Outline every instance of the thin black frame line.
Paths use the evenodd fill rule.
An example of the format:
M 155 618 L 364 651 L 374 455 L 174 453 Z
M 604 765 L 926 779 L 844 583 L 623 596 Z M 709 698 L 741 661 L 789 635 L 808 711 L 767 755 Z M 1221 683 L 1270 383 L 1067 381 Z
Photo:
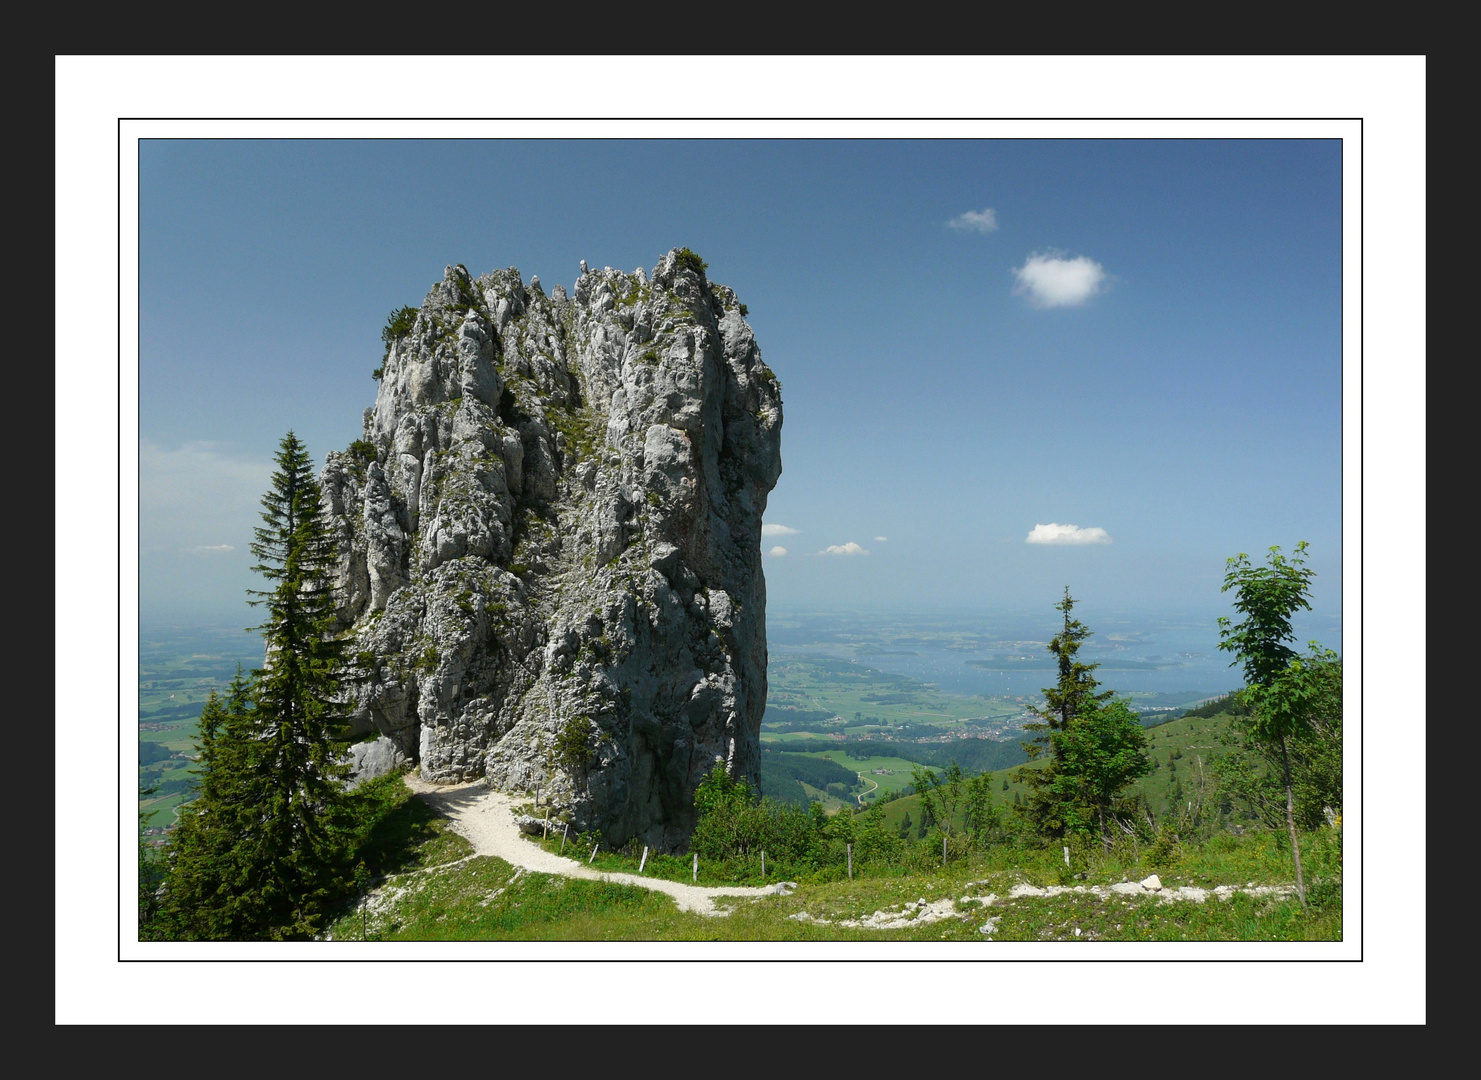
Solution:
M 140 122 L 149 121 L 166 122 L 179 121 L 216 122 L 223 121 L 233 122 L 257 120 L 294 120 L 304 122 L 317 122 L 350 120 L 368 122 L 375 122 L 385 120 L 404 120 L 409 123 L 430 121 L 447 122 L 446 118 L 276 118 L 269 117 L 255 118 L 238 117 L 232 118 L 177 117 L 118 117 L 116 124 L 116 180 L 118 216 L 116 230 L 116 239 L 118 254 L 116 258 L 119 274 L 116 290 L 117 311 L 122 312 L 122 217 L 121 213 L 122 201 L 121 185 L 123 132 L 122 127 L 125 122 Z M 1048 118 L 1052 121 L 1072 122 L 1089 120 L 1147 122 L 1187 120 L 1193 122 L 1238 122 L 1244 120 L 1267 122 L 1357 122 L 1359 126 L 1360 151 L 1359 156 L 1359 181 L 1360 185 L 1359 216 L 1360 257 L 1358 270 L 1359 282 L 1359 295 L 1363 298 L 1364 261 L 1361 255 L 1365 224 L 1363 213 L 1365 206 L 1365 192 L 1361 189 L 1365 178 L 1365 148 L 1362 143 L 1363 126 L 1365 122 L 1364 117 L 1291 117 L 1277 118 L 1255 117 L 1172 117 L 1154 118 L 1142 117 L 1132 118 L 1121 117 L 1117 118 Z M 1091 963 L 1197 963 L 1210 962 L 1206 959 L 1188 958 L 1138 958 L 1124 959 L 1108 958 L 1097 961 L 1087 958 L 1037 958 L 1033 959 L 1007 958 L 994 961 L 990 958 L 970 959 L 952 957 L 926 961 L 933 963 L 980 963 L 987 962 L 1010 963 Z M 1208 137 L 1178 136 L 1164 137 L 1108 136 L 1103 138 L 1079 137 L 1072 141 L 1104 142 L 1149 141 L 1163 142 L 1256 141 L 1297 141 L 1295 136 L 1270 138 L 1258 136 L 1242 136 L 1222 140 Z M 1033 118 L 811 118 L 795 121 L 805 123 L 834 121 L 840 119 L 847 119 L 868 122 L 872 120 L 898 120 L 905 123 L 939 121 L 969 123 L 990 120 L 994 122 L 1024 122 L 1041 123 L 1045 120 Z M 956 139 L 930 136 L 906 137 L 849 138 L 827 136 L 795 141 L 907 141 L 911 142 L 932 141 L 952 142 L 957 141 L 987 141 L 987 137 L 965 137 Z M 210 137 L 178 141 L 346 141 L 350 137 L 340 136 L 318 137 L 297 137 L 286 139 L 267 136 L 235 140 L 228 137 Z M 579 959 L 528 959 L 524 958 L 487 960 L 473 957 L 456 957 L 438 962 L 510 962 L 533 963 L 563 962 L 584 963 L 601 958 Z M 365 141 L 515 141 L 492 136 L 473 138 L 454 136 L 441 136 L 430 138 L 413 138 L 397 136 L 385 136 Z M 211 958 L 160 959 L 138 958 L 125 961 L 122 955 L 122 918 L 120 917 L 119 936 L 117 950 L 119 962 L 144 963 L 220 962 Z M 1333 960 L 1309 959 L 1294 961 L 1303 963 L 1341 963 L 1362 962 L 1365 945 L 1363 917 L 1359 918 L 1359 954 L 1357 958 L 1337 958 Z M 121 487 L 122 467 L 122 413 L 120 407 L 118 444 L 119 458 L 116 470 L 118 483 L 117 508 L 120 522 L 118 535 L 121 543 L 122 493 Z M 622 963 L 710 963 L 714 959 L 694 958 L 664 959 L 660 958 L 640 958 L 636 960 L 611 960 L 603 962 Z M 506 121 L 512 119 L 516 122 L 587 122 L 594 120 L 608 120 L 612 118 L 559 118 L 553 121 L 547 118 L 486 118 L 493 122 Z M 422 958 L 343 958 L 332 962 L 345 963 L 422 962 Z M 1346 302 L 1346 289 L 1339 291 L 1339 357 L 1343 354 L 1345 346 L 1345 327 L 1342 318 Z M 1365 792 L 1363 733 L 1359 737 L 1359 802 L 1361 806 Z M 1217 960 L 1222 963 L 1266 963 L 1270 962 L 1289 963 L 1293 961 L 1277 958 L 1235 958 L 1228 960 Z M 1366 831 L 1360 839 L 1360 849 L 1364 855 L 1360 877 L 1360 893 L 1365 891 L 1366 877 Z M 629 136 L 609 141 L 689 141 L 689 137 L 667 139 L 656 137 Z M 122 707 L 120 702 L 118 715 L 117 750 L 119 770 L 121 777 L 122 745 Z M 751 963 L 796 962 L 792 960 L 776 960 L 769 958 L 737 958 L 725 960 L 731 963 Z M 116 367 L 121 381 L 122 369 L 122 333 L 121 320 L 116 335 L 118 351 Z M 1335 141 L 1339 143 L 1339 155 L 1344 149 L 1345 136 L 1337 136 L 1303 139 L 1299 141 Z M 892 945 L 922 944 L 917 942 L 871 942 L 862 944 L 869 948 L 888 947 Z M 116 591 L 118 603 L 118 623 L 121 645 L 122 633 L 121 579 Z M 120 845 L 116 864 L 117 882 L 120 892 L 122 881 L 122 846 Z M 244 958 L 236 962 L 259 963 L 279 963 L 284 961 L 274 958 Z M 841 958 L 825 962 L 881 962 L 879 958 Z M 121 815 L 121 790 L 118 790 L 118 808 L 115 819 L 118 835 L 122 836 Z M 645 118 L 637 122 L 682 122 L 692 118 Z M 1339 365 L 1339 399 L 1345 389 L 1345 365 Z M 1359 558 L 1359 604 L 1361 609 L 1363 596 L 1362 559 Z M 1361 486 L 1363 478 L 1362 457 L 1359 453 L 1359 500 L 1360 514 L 1362 505 Z M 1346 204 L 1346 190 L 1344 185 L 1339 195 L 1339 219 Z M 1135 943 L 1140 945 L 1167 945 L 1186 946 L 1189 942 L 1157 942 L 1153 943 Z M 121 686 L 122 652 L 120 648 L 115 669 Z M 1026 137 L 1018 141 L 1058 141 L 1052 136 L 1032 138 Z M 728 141 L 768 141 L 772 137 L 758 136 Z M 1339 485 L 1339 523 L 1341 519 L 1341 506 L 1345 493 L 1345 485 Z M 1339 229 L 1339 267 L 1342 263 L 1344 238 Z M 1346 416 L 1339 413 L 1339 446 L 1341 441 Z M 1362 319 L 1363 305 L 1360 299 L 1360 350 L 1364 340 Z M 1359 378 L 1359 409 L 1361 418 L 1363 399 L 1362 378 Z M 720 136 L 710 137 L 692 137 L 692 141 L 720 141 Z M 1246 942 L 1202 943 L 1201 944 L 1246 946 Z M 886 959 L 882 962 L 922 962 L 914 958 L 903 958 L 898 961 Z M 602 141 L 595 137 L 589 136 L 570 140 L 575 141 Z M 476 118 L 459 118 L 451 122 L 478 122 Z M 745 118 L 729 118 L 718 122 L 745 122 Z M 777 118 L 761 117 L 748 119 L 772 122 Z M 136 136 L 135 143 L 147 141 L 152 137 Z M 851 947 L 860 943 L 841 942 L 837 944 Z M 142 394 L 139 394 L 136 413 L 142 405 Z M 1360 691 L 1359 702 L 1361 715 L 1363 696 Z M 407 945 L 426 945 L 421 942 L 406 942 Z M 1341 551 L 1338 551 L 1339 568 L 1342 564 Z M 1361 625 L 1358 633 L 1361 641 L 1363 636 Z M 136 531 L 143 526 L 141 520 L 136 526 Z M 142 343 L 135 342 L 141 353 Z M 794 141 L 790 138 L 771 141 Z M 142 199 L 142 186 L 137 196 Z M 136 258 L 143 258 L 141 249 Z M 583 943 L 598 944 L 584 939 Z M 1330 944 L 1342 945 L 1342 940 Z M 475 942 L 463 942 L 462 944 L 478 944 Z M 142 543 L 140 538 L 136 536 L 136 542 Z M 533 141 L 550 141 L 545 138 Z M 142 218 L 142 207 L 138 211 Z M 1360 418 L 1360 440 L 1362 422 Z M 136 428 L 139 419 L 136 414 Z M 159 141 L 167 141 L 163 136 Z

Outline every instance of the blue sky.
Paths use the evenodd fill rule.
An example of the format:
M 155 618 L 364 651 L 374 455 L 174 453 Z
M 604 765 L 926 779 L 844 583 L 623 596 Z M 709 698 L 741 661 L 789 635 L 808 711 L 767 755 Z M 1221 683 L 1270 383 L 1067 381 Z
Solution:
M 232 620 L 246 613 L 248 542 L 277 441 L 291 427 L 318 458 L 358 437 L 388 310 L 420 300 L 450 262 L 481 272 L 506 265 L 570 287 L 580 263 L 649 269 L 670 246 L 691 246 L 746 303 L 764 356 L 784 386 L 783 473 L 769 505 L 764 546 L 773 607 L 1049 609 L 1065 584 L 1094 609 L 1224 613 L 1219 587 L 1227 556 L 1310 540 L 1317 612 L 1341 613 L 1341 142 L 1336 140 L 529 140 L 506 141 L 150 140 L 140 144 L 140 607 L 145 620 Z

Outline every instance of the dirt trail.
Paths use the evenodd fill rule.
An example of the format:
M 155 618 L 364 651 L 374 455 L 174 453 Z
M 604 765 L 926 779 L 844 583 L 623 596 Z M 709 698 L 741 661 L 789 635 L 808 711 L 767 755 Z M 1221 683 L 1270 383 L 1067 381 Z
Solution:
M 638 886 L 671 895 L 681 910 L 711 916 L 729 915 L 729 910 L 715 906 L 714 899 L 720 897 L 758 897 L 787 892 L 785 884 L 762 887 L 704 887 L 625 873 L 602 872 L 575 860 L 554 855 L 524 838 L 513 821 L 514 797 L 493 790 L 482 780 L 453 785 L 428 784 L 409 772 L 404 778 L 408 788 L 449 819 L 453 829 L 472 844 L 477 854 L 494 856 L 529 871 Z

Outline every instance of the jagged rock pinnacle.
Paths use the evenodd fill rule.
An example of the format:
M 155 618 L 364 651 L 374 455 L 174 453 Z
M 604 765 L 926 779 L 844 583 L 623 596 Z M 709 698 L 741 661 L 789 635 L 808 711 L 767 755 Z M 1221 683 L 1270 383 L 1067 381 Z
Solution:
M 693 827 L 693 790 L 718 756 L 733 773 L 759 781 L 759 729 L 766 696 L 765 586 L 760 559 L 761 516 L 780 471 L 781 399 L 732 291 L 693 271 L 675 248 L 648 274 L 583 268 L 572 296 L 546 296 L 513 267 L 473 278 L 454 266 L 429 293 L 409 331 L 390 345 L 375 406 L 365 414 L 363 442 L 329 457 L 322 476 L 326 502 L 341 532 L 340 615 L 355 663 L 346 702 L 361 733 L 379 732 L 431 782 L 484 778 L 506 791 L 535 788 L 570 810 L 577 828 L 601 830 L 610 844 L 634 837 L 657 848 L 682 847 Z

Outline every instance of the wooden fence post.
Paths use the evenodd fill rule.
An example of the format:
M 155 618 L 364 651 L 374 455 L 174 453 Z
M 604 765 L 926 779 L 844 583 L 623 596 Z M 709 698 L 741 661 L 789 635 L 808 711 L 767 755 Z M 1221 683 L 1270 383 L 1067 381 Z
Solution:
M 846 845 L 846 852 L 848 864 L 848 875 L 851 880 L 853 876 L 852 869 L 851 842 Z
M 645 845 L 643 851 L 638 871 L 641 874 L 645 865 L 649 849 L 647 845 Z
M 693 856 L 692 880 L 697 882 L 698 856 L 696 852 Z
M 548 808 L 544 819 L 544 823 L 542 831 L 542 839 L 547 838 L 548 836 L 548 830 L 550 810 Z
M 594 858 L 600 846 L 599 843 L 594 844 L 591 854 L 588 861 L 589 867 L 594 862 Z
M 1063 846 L 1063 856 L 1066 867 L 1070 866 L 1070 856 L 1068 846 Z
M 563 854 L 564 847 L 567 839 L 569 827 L 569 822 L 566 822 L 563 831 L 561 843 L 560 854 Z

